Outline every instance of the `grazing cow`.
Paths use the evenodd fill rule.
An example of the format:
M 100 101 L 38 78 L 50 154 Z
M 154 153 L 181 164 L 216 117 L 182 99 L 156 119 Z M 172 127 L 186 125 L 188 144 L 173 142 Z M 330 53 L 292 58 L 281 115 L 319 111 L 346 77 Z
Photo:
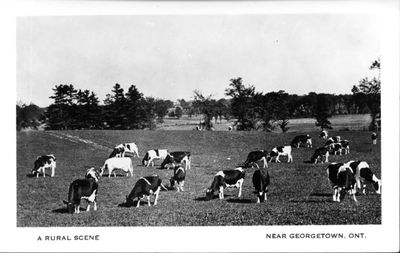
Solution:
M 172 188 L 176 186 L 178 192 L 180 191 L 184 191 L 184 189 L 183 188 L 186 175 L 186 170 L 182 167 L 178 165 L 179 166 L 174 166 L 174 173 L 172 177 L 170 179 L 170 187 Z
M 339 136 L 333 136 L 335 137 L 331 137 L 326 141 L 324 146 L 328 146 L 328 148 L 331 144 L 336 143 L 340 143 L 341 139 L 341 137 Z
M 346 192 L 349 192 L 352 196 L 355 202 L 358 202 L 355 196 L 356 192 L 356 180 L 354 176 L 353 170 L 347 164 L 339 163 L 331 163 L 327 168 L 327 174 L 331 185 L 334 190 L 333 197 L 333 201 L 340 202 L 344 199 Z
M 66 204 L 69 213 L 80 213 L 80 203 L 82 199 L 86 199 L 88 203 L 86 211 L 90 211 L 90 203 L 93 203 L 95 212 L 97 209 L 97 205 L 96 200 L 97 202 L 98 182 L 97 184 L 98 178 L 96 177 L 96 173 L 92 173 L 90 168 L 88 171 L 85 179 L 78 179 L 74 181 L 70 184 L 68 196 L 68 201 L 63 200 L 64 204 Z
M 105 170 L 108 170 L 108 177 L 110 177 L 112 172 L 114 171 L 114 177 L 116 177 L 115 170 L 117 169 L 125 171 L 127 176 L 128 176 L 130 172 L 132 178 L 133 174 L 133 167 L 131 158 L 127 157 L 111 157 L 113 158 L 108 158 L 101 169 L 100 176 L 102 176 Z
M 269 174 L 267 170 L 264 171 L 260 169 L 259 169 L 255 171 L 252 178 L 253 185 L 255 189 L 255 193 L 257 194 L 257 203 L 259 203 L 267 200 L 267 197 L 268 187 L 270 183 L 270 179 Z
M 274 147 L 270 153 L 268 159 L 268 161 L 271 161 L 275 156 L 275 162 L 280 162 L 279 157 L 282 156 L 288 156 L 288 161 L 286 162 L 293 162 L 292 151 L 292 147 L 290 146 L 276 146 L 278 147 Z
M 123 143 L 125 144 L 120 144 L 116 146 L 110 155 L 109 158 L 116 157 L 124 157 L 128 155 L 128 154 L 134 157 L 135 155 L 138 157 L 139 157 L 137 144 L 133 143 Z
M 327 163 L 328 161 L 329 153 L 329 149 L 326 147 L 321 147 L 316 149 L 310 160 L 313 163 L 317 163 L 319 158 L 320 159 L 322 164 L 324 162 Z M 325 162 L 323 159 L 324 155 L 325 157 Z
M 346 164 L 351 167 L 355 175 L 355 177 L 357 184 L 357 188 L 361 190 L 364 195 L 366 194 L 366 183 L 371 183 L 374 189 L 377 194 L 381 194 L 381 184 L 382 186 L 381 180 L 377 178 L 375 174 L 372 172 L 367 162 L 363 161 L 350 161 Z
M 328 138 L 328 131 L 326 130 L 322 130 L 319 136 L 319 138 L 326 139 Z
M 377 144 L 377 137 L 378 139 L 377 133 L 374 132 L 371 134 L 372 144 L 375 145 Z
M 44 178 L 45 176 L 45 170 L 46 168 L 51 169 L 51 177 L 54 177 L 55 173 L 56 163 L 56 159 L 54 155 L 52 154 L 48 154 L 50 155 L 46 155 L 38 156 L 34 163 L 34 168 L 31 172 L 33 176 L 39 177 L 39 175 L 41 172 Z
M 224 188 L 239 188 L 238 198 L 239 197 L 241 197 L 242 193 L 242 187 L 245 175 L 245 172 L 242 167 L 239 167 L 232 170 L 224 170 L 220 171 L 215 175 L 212 183 L 210 188 L 206 189 L 206 200 L 211 200 L 213 197 L 215 191 L 219 191 L 219 199 L 224 199 Z
M 307 146 L 306 147 L 312 148 L 312 140 L 310 136 L 310 135 L 306 134 L 308 135 L 301 135 L 295 136 L 291 143 L 291 146 L 294 147 L 299 148 L 301 143 L 303 143 Z
M 159 159 L 163 161 L 164 161 L 167 156 L 168 153 L 166 149 L 155 149 L 147 151 L 143 159 L 142 160 L 142 165 L 146 167 L 149 167 L 150 163 L 153 167 L 154 165 L 154 159 Z
M 349 154 L 350 150 L 350 148 L 349 141 L 347 140 L 341 140 L 340 143 L 342 147 L 342 150 L 344 150 L 344 154 Z
M 188 151 L 174 151 L 176 152 L 172 152 L 168 153 L 161 165 L 162 170 L 163 169 L 167 166 L 168 167 L 172 165 L 172 167 L 173 167 L 175 163 L 180 164 L 186 163 L 185 164 L 185 170 L 190 169 L 191 163 L 191 153 Z
M 263 150 L 259 150 L 255 151 L 251 151 L 248 155 L 246 160 L 244 164 L 244 167 L 248 168 L 251 164 L 252 169 L 254 163 L 259 169 L 257 162 L 262 161 L 263 163 L 263 168 L 267 168 L 268 167 L 267 160 L 267 155 L 268 155 L 267 151 Z
M 140 199 L 147 196 L 148 206 L 151 206 L 150 198 L 151 194 L 155 196 L 154 205 L 157 205 L 160 190 L 162 186 L 162 180 L 156 175 L 151 175 L 153 176 L 140 177 L 138 181 L 135 184 L 132 190 L 128 196 L 126 196 L 126 202 L 128 206 L 132 206 L 135 198 L 137 198 L 137 203 L 136 207 L 140 207 Z
M 334 155 L 340 154 L 339 155 L 343 154 L 342 153 L 342 150 L 343 148 L 341 144 L 342 143 L 333 143 L 330 145 L 330 149 Z

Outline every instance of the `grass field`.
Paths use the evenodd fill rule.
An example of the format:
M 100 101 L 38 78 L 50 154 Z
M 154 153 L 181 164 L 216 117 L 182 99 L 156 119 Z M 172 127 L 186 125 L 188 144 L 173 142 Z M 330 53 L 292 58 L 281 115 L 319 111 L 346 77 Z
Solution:
M 230 169 L 243 162 L 250 150 L 269 149 L 277 145 L 289 144 L 293 137 L 300 133 L 290 132 L 285 134 L 256 132 L 200 131 L 54 131 L 33 131 L 17 133 L 17 225 L 34 227 L 55 226 L 199 226 L 222 225 L 285 225 L 338 224 L 381 224 L 381 198 L 369 186 L 367 195 L 358 195 L 358 205 L 347 195 L 342 203 L 333 203 L 332 198 L 332 191 L 326 176 L 326 164 L 311 164 L 303 162 L 309 159 L 315 148 L 322 145 L 324 141 L 319 139 L 314 126 L 314 132 L 310 132 L 313 139 L 314 149 L 301 148 L 293 150 L 294 164 L 287 164 L 284 156 L 281 164 L 272 163 L 269 167 L 271 182 L 267 203 L 257 204 L 251 180 L 254 169 L 247 169 L 242 198 L 237 198 L 237 189 L 225 191 L 226 199 L 205 201 L 205 188 L 209 187 L 216 172 L 222 169 Z M 144 200 L 140 208 L 118 206 L 123 203 L 139 177 L 157 173 L 167 187 L 173 171 L 142 167 L 140 159 L 134 158 L 134 177 L 119 176 L 115 178 L 102 177 L 99 182 L 98 211 L 83 212 L 75 215 L 68 214 L 62 201 L 67 199 L 69 183 L 78 178 L 82 178 L 89 167 L 101 167 L 116 143 L 135 142 L 139 148 L 139 153 L 142 158 L 146 150 L 156 148 L 166 148 L 170 151 L 184 150 L 192 152 L 192 169 L 188 171 L 185 183 L 185 192 L 161 191 L 158 205 L 149 207 Z M 366 160 L 377 176 L 381 177 L 380 141 L 376 146 L 370 144 L 370 131 L 331 131 L 330 135 L 339 135 L 350 141 L 350 155 L 330 156 L 330 162 L 346 162 L 350 160 Z M 57 158 L 57 166 L 55 178 L 33 178 L 28 175 L 32 169 L 35 158 L 40 154 L 54 153 Z

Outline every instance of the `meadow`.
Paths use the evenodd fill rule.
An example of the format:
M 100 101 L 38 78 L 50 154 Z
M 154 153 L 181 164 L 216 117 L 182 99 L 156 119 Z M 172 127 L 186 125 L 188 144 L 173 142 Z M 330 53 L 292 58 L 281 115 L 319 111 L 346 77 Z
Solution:
M 238 189 L 226 189 L 224 200 L 215 199 L 205 202 L 205 189 L 210 186 L 214 175 L 221 169 L 232 169 L 244 162 L 249 151 L 260 149 L 271 149 L 277 145 L 289 144 L 293 137 L 301 132 L 293 130 L 288 133 L 277 133 L 251 132 L 163 130 L 153 131 L 115 131 L 92 130 L 70 131 L 30 131 L 17 133 L 17 226 L 24 227 L 73 226 L 209 226 L 248 225 L 298 225 L 381 224 L 381 197 L 368 185 L 367 195 L 357 194 L 357 205 L 348 195 L 341 204 L 332 201 L 332 190 L 326 175 L 326 164 L 311 164 L 307 162 L 316 148 L 323 145 L 324 141 L 318 138 L 319 131 L 315 126 L 313 131 L 309 132 L 313 140 L 313 148 L 304 148 L 293 149 L 294 163 L 286 164 L 286 157 L 281 158 L 282 163 L 270 163 L 268 169 L 271 179 L 267 203 L 257 204 L 251 179 L 254 169 L 247 168 L 241 199 L 237 197 Z M 192 152 L 192 169 L 187 172 L 184 192 L 168 191 L 161 191 L 157 206 L 148 207 L 146 201 L 142 201 L 140 208 L 120 206 L 133 187 L 134 183 L 142 176 L 156 174 L 160 176 L 164 185 L 169 186 L 169 179 L 174 171 L 158 169 L 160 162 L 156 162 L 156 167 L 143 168 L 140 158 L 133 158 L 134 177 L 126 177 L 122 172 L 116 178 L 103 176 L 99 181 L 98 210 L 76 214 L 69 214 L 61 200 L 67 200 L 69 184 L 75 179 L 84 177 L 86 170 L 91 167 L 100 168 L 108 157 L 114 145 L 125 142 L 135 142 L 139 148 L 139 153 L 142 158 L 146 150 L 157 148 L 165 148 L 171 151 L 183 150 Z M 380 141 L 375 145 L 371 145 L 370 132 L 361 130 L 343 131 L 330 131 L 330 135 L 339 135 L 350 141 L 350 155 L 329 156 L 329 162 L 346 162 L 350 160 L 366 160 L 375 174 L 381 179 L 381 166 Z M 56 177 L 32 178 L 29 174 L 36 156 L 53 152 L 57 158 Z

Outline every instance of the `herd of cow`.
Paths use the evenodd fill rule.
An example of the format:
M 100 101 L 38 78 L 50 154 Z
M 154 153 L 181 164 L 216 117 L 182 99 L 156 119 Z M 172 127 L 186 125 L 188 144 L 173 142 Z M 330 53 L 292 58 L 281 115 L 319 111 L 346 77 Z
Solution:
M 257 203 L 266 201 L 270 177 L 268 171 L 268 162 L 280 163 L 279 156 L 288 156 L 288 162 L 293 162 L 292 148 L 298 148 L 302 145 L 312 149 L 312 138 L 308 135 L 297 135 L 292 141 L 290 146 L 276 146 L 270 152 L 263 150 L 251 151 L 242 165 L 230 170 L 222 170 L 215 174 L 211 186 L 206 189 L 206 200 L 214 199 L 214 192 L 219 192 L 219 199 L 224 199 L 224 188 L 239 188 L 238 198 L 242 196 L 242 188 L 247 168 L 257 167 L 253 174 L 252 181 L 257 197 Z M 140 200 L 146 196 L 148 205 L 151 206 L 150 197 L 154 194 L 154 205 L 157 205 L 160 189 L 168 190 L 176 188 L 177 191 L 183 191 L 186 174 L 191 167 L 191 152 L 184 151 L 169 152 L 165 149 L 148 150 L 142 160 L 142 165 L 146 167 L 153 166 L 156 159 L 162 161 L 161 168 L 173 169 L 173 175 L 170 179 L 170 187 L 164 186 L 159 176 L 155 175 L 140 177 L 129 194 L 124 205 L 132 206 L 137 198 L 136 207 L 140 206 Z M 88 169 L 84 178 L 75 180 L 70 184 L 68 195 L 68 201 L 62 201 L 67 205 L 68 213 L 79 213 L 81 200 L 86 199 L 88 204 L 86 210 L 90 211 L 90 203 L 94 204 L 94 210 L 97 210 L 97 199 L 98 181 L 107 169 L 109 178 L 112 174 L 116 176 L 116 170 L 123 170 L 127 176 L 133 176 L 133 166 L 131 157 L 139 157 L 138 146 L 134 143 L 125 143 L 116 146 L 100 170 L 93 168 Z M 350 161 L 346 163 L 332 163 L 328 165 L 327 170 L 328 178 L 333 189 L 333 201 L 341 202 L 347 191 L 357 203 L 355 195 L 358 188 L 365 194 L 366 183 L 371 183 L 377 194 L 381 194 L 381 180 L 375 176 L 365 161 Z M 324 146 L 317 148 L 311 157 L 310 162 L 317 163 L 318 161 L 328 163 L 328 158 L 330 153 L 335 155 L 348 154 L 350 150 L 349 141 L 343 140 L 338 136 L 328 138 L 328 133 L 324 129 L 319 137 L 327 140 Z M 32 175 L 38 177 L 40 173 L 45 177 L 45 169 L 51 169 L 51 177 L 55 176 L 56 158 L 53 154 L 39 156 L 35 161 Z M 372 144 L 376 144 L 377 135 L 372 133 Z

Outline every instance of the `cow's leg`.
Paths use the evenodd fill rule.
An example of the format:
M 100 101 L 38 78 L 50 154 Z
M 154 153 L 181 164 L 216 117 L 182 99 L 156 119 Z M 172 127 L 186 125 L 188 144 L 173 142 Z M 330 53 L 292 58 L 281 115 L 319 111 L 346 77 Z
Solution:
M 257 203 L 260 203 L 260 199 L 262 195 L 262 191 L 261 193 L 260 191 L 257 197 Z
M 366 194 L 366 184 L 363 184 L 362 187 L 362 192 L 365 196 Z
M 181 184 L 181 191 L 184 191 L 183 186 L 184 188 L 184 181 L 182 181 Z
M 140 198 L 138 196 L 138 199 L 136 207 L 137 209 L 140 205 Z
M 224 199 L 224 190 L 223 186 L 220 186 L 219 193 L 219 197 L 220 199 Z
M 238 197 L 240 198 L 242 194 L 242 188 L 243 180 L 240 184 L 239 182 L 239 190 Z
M 147 196 L 148 206 L 151 206 L 150 197 L 150 195 Z
M 86 212 L 90 211 L 90 203 L 89 201 L 87 207 Z
M 161 187 L 162 186 L 158 187 L 158 188 L 154 194 L 155 194 L 155 198 L 154 205 L 157 205 L 159 194 Z
M 93 210 L 96 211 L 97 211 L 97 202 L 96 201 L 92 202 L 94 203 L 94 207 Z
M 44 178 L 46 174 L 45 173 L 45 167 L 43 167 L 42 172 L 43 172 L 43 176 Z
M 337 189 L 334 189 L 333 197 L 333 201 L 336 202 Z
M 116 176 L 115 170 L 114 169 L 113 174 L 115 178 Z
M 275 163 L 280 163 L 279 157 L 280 155 L 279 153 L 276 157 L 275 161 L 277 162 Z
M 52 168 L 51 173 L 51 177 L 54 177 L 55 173 L 55 168 L 53 165 L 52 167 L 51 170 Z
M 264 201 L 267 201 L 267 189 L 263 192 L 264 196 Z

